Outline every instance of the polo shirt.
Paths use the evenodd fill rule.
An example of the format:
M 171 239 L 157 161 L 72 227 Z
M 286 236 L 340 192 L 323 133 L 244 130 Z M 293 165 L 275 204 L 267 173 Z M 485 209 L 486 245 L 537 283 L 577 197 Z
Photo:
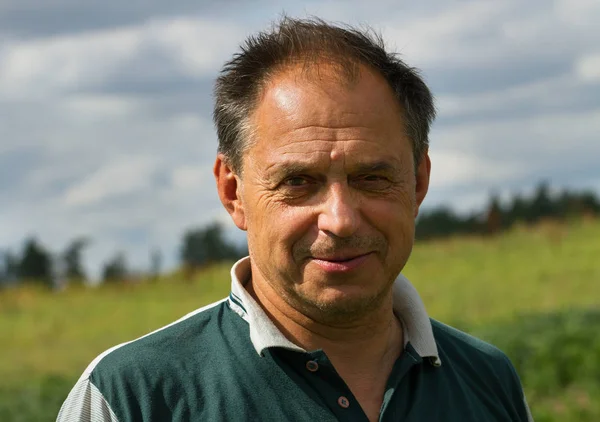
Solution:
M 236 262 L 231 271 L 232 285 L 229 297 L 199 309 L 160 329 L 130 342 L 118 345 L 99 355 L 86 369 L 69 394 L 58 415 L 58 422 L 91 421 L 129 422 L 141 421 L 368 421 L 367 417 L 354 396 L 322 350 L 305 350 L 286 338 L 243 286 L 251 277 L 249 257 Z M 417 292 L 408 280 L 400 274 L 393 286 L 394 312 L 402 323 L 405 345 L 388 378 L 379 417 L 379 421 L 532 421 L 516 371 L 505 354 L 493 346 L 430 318 Z

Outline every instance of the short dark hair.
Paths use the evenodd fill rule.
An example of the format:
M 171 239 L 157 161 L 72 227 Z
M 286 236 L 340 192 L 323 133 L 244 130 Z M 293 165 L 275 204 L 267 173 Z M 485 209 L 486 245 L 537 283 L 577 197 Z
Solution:
M 435 108 L 432 94 L 416 69 L 408 66 L 394 53 L 386 51 L 382 37 L 371 29 L 361 30 L 352 27 L 332 25 L 318 18 L 298 19 L 284 17 L 269 31 L 265 31 L 249 37 L 241 46 L 241 51 L 235 54 L 231 60 L 225 63 L 216 82 L 214 91 L 215 101 L 213 116 L 219 143 L 218 151 L 224 155 L 234 170 L 241 171 L 243 154 L 248 146 L 252 131 L 249 120 L 265 84 L 273 74 L 290 64 L 297 63 L 312 64 L 324 59 L 339 66 L 349 77 L 353 77 L 359 64 L 366 65 L 381 74 L 389 84 L 404 112 L 407 135 L 412 141 L 415 166 L 420 162 L 429 144 L 428 137 L 430 126 L 435 117 Z

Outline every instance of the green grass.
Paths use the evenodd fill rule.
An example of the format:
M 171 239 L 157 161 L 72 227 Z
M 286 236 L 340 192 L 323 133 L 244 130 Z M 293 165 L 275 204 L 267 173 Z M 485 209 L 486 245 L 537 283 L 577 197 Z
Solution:
M 407 266 L 403 272 L 415 285 L 432 317 L 452 323 L 464 322 L 471 326 L 514 317 L 521 313 L 543 312 L 600 306 L 600 221 L 578 221 L 565 226 L 548 224 L 533 229 L 519 228 L 492 239 L 484 238 L 459 238 L 422 245 L 415 248 Z
M 138 337 L 164 325 L 201 306 L 224 297 L 229 292 L 229 265 L 224 265 L 207 270 L 188 282 L 176 274 L 155 283 L 121 286 L 105 286 L 89 289 L 78 287 L 55 293 L 33 288 L 11 289 L 0 293 L 0 421 L 53 420 L 60 404 L 77 378 L 94 357 L 111 346 Z M 600 221 L 578 221 L 565 226 L 549 224 L 532 229 L 520 228 L 492 239 L 474 238 L 458 238 L 417 245 L 404 272 L 418 289 L 432 317 L 477 332 L 491 326 L 519 325 L 519 318 L 535 318 L 531 315 L 581 309 L 600 309 Z M 564 386 L 564 390 L 538 394 L 539 383 L 530 375 L 524 379 L 526 392 L 539 407 L 532 410 L 542 420 L 589 420 L 577 413 L 588 403 L 600 403 L 600 394 L 586 383 L 574 382 Z M 600 409 L 587 412 L 600 421 Z M 501 344 L 505 337 L 496 338 Z M 551 419 L 554 413 L 562 416 Z M 544 340 L 553 345 L 555 340 Z
M 498 346 L 510 357 L 517 370 L 525 387 L 529 403 L 534 410 L 537 422 L 558 420 L 589 421 L 597 422 L 600 418 L 600 336 L 600 309 L 596 308 L 523 315 L 520 319 L 487 325 L 474 330 L 473 334 Z

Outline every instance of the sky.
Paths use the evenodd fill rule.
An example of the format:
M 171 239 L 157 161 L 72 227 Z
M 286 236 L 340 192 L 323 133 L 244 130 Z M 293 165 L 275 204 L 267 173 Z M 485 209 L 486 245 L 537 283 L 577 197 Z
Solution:
M 542 179 L 557 188 L 600 189 L 600 1 L 591 0 L 396 1 L 298 1 L 184 0 L 160 1 L 0 0 L 0 248 L 20 252 L 24 238 L 34 235 L 49 249 L 58 255 L 74 237 L 85 236 L 92 240 L 85 254 L 86 267 L 93 276 L 118 251 L 124 252 L 132 269 L 143 270 L 149 267 L 150 250 L 161 249 L 167 269 L 177 263 L 182 235 L 187 230 L 216 220 L 223 223 L 231 240 L 242 241 L 245 235 L 234 227 L 218 199 L 211 169 L 218 144 L 211 119 L 213 82 L 223 63 L 233 55 L 246 36 L 267 28 L 284 13 L 293 17 L 317 16 L 333 22 L 372 27 L 383 35 L 389 49 L 400 53 L 404 61 L 420 69 L 436 98 L 438 116 L 430 135 L 432 168 L 431 187 L 423 208 L 445 204 L 460 212 L 481 208 L 492 191 L 506 197 L 515 192 L 529 194 Z

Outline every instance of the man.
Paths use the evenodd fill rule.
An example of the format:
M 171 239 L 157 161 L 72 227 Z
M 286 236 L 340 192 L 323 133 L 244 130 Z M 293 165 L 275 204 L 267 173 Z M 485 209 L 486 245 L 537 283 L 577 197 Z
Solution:
M 284 421 L 531 421 L 518 376 L 506 356 L 496 348 L 438 322 L 430 320 L 416 291 L 401 274 L 412 250 L 416 216 L 428 189 L 431 164 L 428 155 L 428 131 L 435 114 L 431 93 L 417 73 L 384 49 L 378 38 L 352 29 L 332 26 L 321 21 L 284 19 L 274 30 L 249 38 L 240 53 L 226 64 L 216 84 L 214 116 L 219 140 L 219 150 L 214 169 L 219 197 L 238 228 L 247 231 L 250 256 L 236 263 L 232 270 L 232 291 L 228 298 L 198 310 L 153 333 L 104 352 L 86 370 L 63 405 L 58 421 L 102 420 L 107 421 L 175 420 Z

